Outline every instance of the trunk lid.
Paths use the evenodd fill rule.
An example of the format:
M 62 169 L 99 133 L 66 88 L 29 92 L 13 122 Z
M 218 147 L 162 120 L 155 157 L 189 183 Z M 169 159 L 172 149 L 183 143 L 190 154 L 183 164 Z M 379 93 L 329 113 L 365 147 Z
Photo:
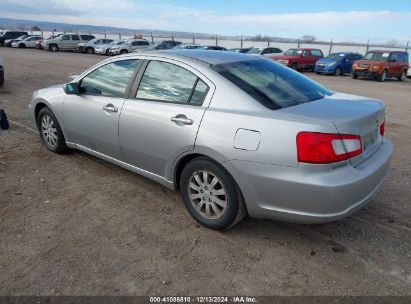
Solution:
M 364 97 L 357 96 L 340 93 L 337 93 L 319 100 L 280 110 L 297 115 L 316 119 L 329 121 L 333 123 L 340 134 L 358 135 L 362 138 L 363 152 L 361 155 L 350 159 L 352 166 L 356 167 L 369 158 L 378 149 L 382 142 L 382 137 L 379 131 L 380 125 L 384 122 L 385 116 L 385 108 L 382 102 Z

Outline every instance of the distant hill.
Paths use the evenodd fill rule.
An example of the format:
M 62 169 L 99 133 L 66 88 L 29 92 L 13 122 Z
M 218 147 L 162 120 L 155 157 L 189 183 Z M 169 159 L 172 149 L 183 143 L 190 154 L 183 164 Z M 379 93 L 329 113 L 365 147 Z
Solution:
M 132 35 L 133 33 L 148 34 L 153 33 L 153 35 L 164 35 L 168 37 L 172 35 L 181 38 L 192 38 L 193 34 L 197 38 L 214 38 L 215 34 L 180 32 L 159 30 L 141 29 L 135 29 L 106 26 L 100 26 L 80 24 L 73 24 L 53 22 L 16 19 L 4 18 L 0 17 L 0 28 L 8 29 L 25 28 L 25 30 L 30 30 L 34 25 L 45 31 L 51 31 L 55 30 L 59 32 L 63 31 L 70 32 L 80 32 L 103 33 L 120 33 L 123 35 Z M 221 38 L 240 38 L 233 36 L 218 36 Z

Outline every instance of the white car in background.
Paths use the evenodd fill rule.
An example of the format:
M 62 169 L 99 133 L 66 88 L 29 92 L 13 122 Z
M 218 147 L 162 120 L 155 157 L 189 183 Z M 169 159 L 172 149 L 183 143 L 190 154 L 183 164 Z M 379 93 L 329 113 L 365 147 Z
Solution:
M 95 52 L 95 48 L 100 45 L 104 45 L 113 42 L 113 39 L 97 38 L 95 38 L 88 41 L 79 43 L 78 46 L 78 48 L 79 52 L 83 53 L 94 54 Z
M 133 39 L 126 41 L 128 42 L 121 45 L 118 45 L 110 48 L 109 53 L 112 55 L 117 55 L 122 54 L 131 53 L 136 50 L 141 49 L 147 49 L 150 45 L 149 41 L 144 39 Z
M 15 48 L 36 48 L 36 43 L 38 40 L 42 40 L 45 39 L 41 36 L 30 36 L 20 41 L 16 41 L 11 44 L 12 47 Z
M 273 47 L 252 47 L 247 53 L 247 54 L 260 55 L 265 57 L 269 57 L 273 55 L 275 55 L 282 54 L 283 52 L 281 49 Z
M 106 55 L 110 55 L 109 52 L 110 48 L 122 45 L 127 42 L 129 41 L 125 40 L 118 40 L 107 44 L 98 45 L 95 49 L 94 52 L 97 54 Z

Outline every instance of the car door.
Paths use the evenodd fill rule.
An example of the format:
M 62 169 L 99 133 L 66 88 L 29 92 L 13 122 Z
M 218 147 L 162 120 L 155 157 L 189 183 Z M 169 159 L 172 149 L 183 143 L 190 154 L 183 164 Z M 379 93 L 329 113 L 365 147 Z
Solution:
M 301 55 L 300 62 L 300 66 L 303 68 L 308 68 L 310 65 L 311 52 L 308 50 L 303 50 L 302 54 Z
M 71 50 L 76 50 L 78 49 L 78 45 L 81 41 L 79 35 L 71 35 L 71 41 L 69 45 L 68 44 L 68 49 Z
M 65 50 L 69 49 L 69 46 L 71 42 L 71 38 L 69 34 L 65 34 L 58 38 L 56 38 L 60 40 L 60 42 L 58 44 L 59 49 L 61 50 Z
M 341 67 L 343 72 L 346 73 L 350 73 L 351 71 L 352 63 L 353 65 L 354 55 L 352 54 L 347 54 L 341 61 Z
M 390 57 L 389 58 L 389 70 L 388 74 L 390 75 L 397 76 L 401 73 L 401 65 L 399 61 L 399 58 L 398 53 L 391 53 Z
M 212 83 L 197 71 L 189 66 L 174 60 L 159 59 L 157 60 L 147 60 L 140 71 L 132 94 L 135 98 L 130 98 L 125 101 L 120 119 L 119 130 L 120 144 L 126 159 L 129 164 L 159 176 L 167 178 L 167 172 L 171 171 L 173 163 L 180 154 L 193 149 L 197 132 L 203 115 L 210 101 L 214 87 Z
M 128 59 L 126 60 L 119 60 L 102 65 L 92 71 L 82 78 L 78 83 L 80 93 L 77 95 L 66 95 L 63 107 L 63 111 L 64 127 L 66 131 L 66 140 L 81 146 L 81 147 L 95 151 L 119 160 L 124 160 L 119 144 L 118 133 L 118 128 L 119 118 L 124 101 L 128 93 L 133 76 L 139 64 L 139 60 L 135 59 Z

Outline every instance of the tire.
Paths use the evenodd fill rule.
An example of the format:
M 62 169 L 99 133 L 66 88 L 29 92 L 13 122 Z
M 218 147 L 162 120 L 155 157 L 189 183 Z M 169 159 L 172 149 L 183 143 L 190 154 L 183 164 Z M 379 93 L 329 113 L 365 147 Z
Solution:
M 342 75 L 342 71 L 340 67 L 337 67 L 334 73 L 334 75 L 342 76 L 340 75 Z
M 60 154 L 67 151 L 68 149 L 65 143 L 65 139 L 58 122 L 56 118 L 49 108 L 45 107 L 38 112 L 37 118 L 37 125 L 40 135 L 42 141 L 45 147 L 52 152 Z
M 295 62 L 291 64 L 290 67 L 292 69 L 297 71 L 298 69 L 298 64 Z
M 2 87 L 4 83 L 4 71 L 0 71 L 0 87 Z
M 358 77 L 358 75 L 354 72 L 352 72 L 352 77 L 353 79 L 357 79 Z
M 387 76 L 387 70 L 383 70 L 383 71 L 377 78 L 378 81 L 380 82 L 384 82 L 386 80 Z
M 26 45 L 24 43 L 20 43 L 22 44 L 19 44 L 19 48 L 26 48 Z
M 110 55 L 109 50 L 108 48 L 105 53 L 107 57 L 108 56 Z
M 321 72 L 316 71 L 315 73 L 319 75 L 321 75 Z
M 397 81 L 404 81 L 406 78 L 406 71 L 404 70 L 401 74 L 397 79 L 399 80 Z
M 226 170 L 213 161 L 205 157 L 201 157 L 193 160 L 186 165 L 182 172 L 180 182 L 180 190 L 183 201 L 188 211 L 194 219 L 202 225 L 212 229 L 221 230 L 230 228 L 242 220 L 246 213 L 246 207 L 240 191 L 234 180 Z M 205 176 L 203 172 L 207 172 Z
M 57 52 L 59 49 L 57 45 L 53 44 L 49 46 L 49 51 L 52 52 Z
M 88 54 L 94 54 L 94 49 L 91 47 L 87 47 L 85 52 Z
M 129 53 L 128 52 L 128 51 L 123 49 L 123 50 L 120 51 L 120 55 L 125 54 Z

